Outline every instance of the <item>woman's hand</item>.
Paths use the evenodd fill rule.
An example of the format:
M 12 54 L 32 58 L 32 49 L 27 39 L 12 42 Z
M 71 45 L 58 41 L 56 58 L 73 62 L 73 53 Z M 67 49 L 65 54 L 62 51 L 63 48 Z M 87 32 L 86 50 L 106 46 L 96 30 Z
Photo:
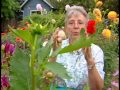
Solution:
M 66 36 L 63 30 L 59 28 L 57 28 L 53 34 L 52 37 L 54 43 L 53 44 L 53 51 L 54 51 L 58 48 L 59 48 L 63 39 L 66 39 Z M 49 59 L 50 62 L 55 62 L 56 61 L 56 57 L 52 57 L 50 58 Z
M 84 48 L 82 49 L 86 60 L 89 61 L 92 59 L 93 59 L 91 51 L 91 47 L 86 47 L 88 48 Z
M 87 47 L 82 49 L 83 51 L 83 55 L 84 53 L 85 59 L 86 59 L 88 63 L 92 61 L 90 60 L 93 60 L 91 49 L 91 47 Z M 86 38 L 88 38 L 88 34 L 89 33 L 85 32 Z

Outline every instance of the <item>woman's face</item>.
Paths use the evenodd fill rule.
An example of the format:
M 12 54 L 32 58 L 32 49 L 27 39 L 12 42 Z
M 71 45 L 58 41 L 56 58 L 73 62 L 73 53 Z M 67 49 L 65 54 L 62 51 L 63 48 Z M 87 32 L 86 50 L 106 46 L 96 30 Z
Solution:
M 87 20 L 85 16 L 83 14 L 79 13 L 75 14 L 72 14 L 68 19 L 66 23 L 66 33 L 67 33 L 69 38 L 76 39 L 80 37 L 80 32 L 82 28 L 86 29 L 86 24 Z

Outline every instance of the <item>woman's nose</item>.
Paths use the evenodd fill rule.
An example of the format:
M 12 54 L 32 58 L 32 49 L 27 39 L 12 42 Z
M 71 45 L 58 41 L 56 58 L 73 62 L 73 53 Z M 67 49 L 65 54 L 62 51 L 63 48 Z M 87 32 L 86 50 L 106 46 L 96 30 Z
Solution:
M 78 23 L 75 23 L 74 26 L 74 28 L 79 28 L 79 27 Z

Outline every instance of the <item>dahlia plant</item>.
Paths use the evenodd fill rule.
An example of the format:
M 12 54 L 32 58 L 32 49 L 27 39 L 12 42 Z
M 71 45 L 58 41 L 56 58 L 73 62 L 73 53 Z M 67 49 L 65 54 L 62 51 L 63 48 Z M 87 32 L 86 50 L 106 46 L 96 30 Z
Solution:
M 31 53 L 27 54 L 25 54 L 22 50 L 17 48 L 15 53 L 13 57 L 12 56 L 11 65 L 11 70 L 10 74 L 11 78 L 10 83 L 11 81 L 11 90 L 19 90 L 17 89 L 23 90 L 23 87 L 26 90 L 30 89 L 31 90 L 36 90 L 38 88 L 43 89 L 41 84 L 44 82 L 40 83 L 40 82 L 47 78 L 49 78 L 49 74 L 48 76 L 44 75 L 43 71 L 47 70 L 46 69 L 53 72 L 57 75 L 63 78 L 68 78 L 67 74 L 63 66 L 57 63 L 54 63 L 48 62 L 48 59 L 51 48 L 52 43 L 52 39 L 51 41 L 50 39 L 45 47 L 42 46 L 43 41 L 42 40 L 44 36 L 48 33 L 50 32 L 48 31 L 47 30 L 47 25 L 43 25 L 32 22 L 32 20 L 31 19 L 31 24 L 26 30 L 22 30 L 18 29 L 17 30 L 13 29 L 10 27 L 13 32 L 14 33 L 23 40 L 28 43 Z M 61 71 L 65 73 L 62 73 L 62 74 L 57 71 L 56 70 L 56 69 Z M 53 74 L 51 77 L 53 78 Z M 17 78 L 17 82 L 16 80 Z M 20 63 L 17 63 L 18 62 Z M 23 63 L 25 64 L 22 64 Z M 55 67 L 52 67 L 53 66 Z M 19 84 L 20 83 L 22 84 Z

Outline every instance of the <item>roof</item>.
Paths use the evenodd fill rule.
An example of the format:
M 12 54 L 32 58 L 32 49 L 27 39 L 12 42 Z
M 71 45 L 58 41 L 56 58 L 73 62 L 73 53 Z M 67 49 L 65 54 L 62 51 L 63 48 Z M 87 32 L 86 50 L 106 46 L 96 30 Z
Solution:
M 51 5 L 50 0 L 43 0 L 44 2 L 48 4 L 51 8 L 54 8 L 52 4 Z
M 51 0 L 42 0 L 52 8 L 55 8 L 51 5 L 50 1 Z M 21 8 L 30 0 L 25 0 L 21 6 L 19 7 Z

